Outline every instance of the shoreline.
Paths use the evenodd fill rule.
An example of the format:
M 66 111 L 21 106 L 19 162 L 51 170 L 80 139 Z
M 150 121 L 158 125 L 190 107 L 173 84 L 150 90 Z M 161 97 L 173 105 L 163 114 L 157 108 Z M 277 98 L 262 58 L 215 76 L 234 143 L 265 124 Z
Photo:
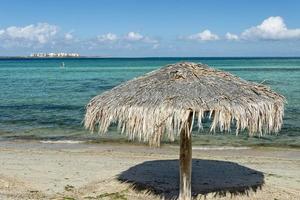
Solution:
M 0 198 L 9 199 L 68 199 L 94 199 L 105 196 L 109 199 L 119 195 L 120 199 L 159 199 L 155 194 L 133 190 L 129 184 L 118 181 L 116 177 L 132 168 L 142 165 L 147 172 L 147 166 L 143 164 L 149 162 L 178 159 L 179 146 L 166 144 L 159 148 L 151 148 L 145 145 L 109 143 L 78 143 L 74 144 L 60 143 L 41 143 L 37 141 L 0 141 L 0 158 L 1 162 L 0 173 Z M 208 173 L 208 178 L 218 172 L 229 168 L 222 168 L 222 163 L 229 163 L 233 166 L 245 167 L 263 174 L 264 178 L 262 186 L 255 191 L 249 189 L 248 195 L 238 194 L 232 197 L 229 193 L 219 199 L 243 200 L 262 199 L 299 199 L 300 175 L 299 169 L 300 165 L 300 150 L 283 148 L 268 148 L 264 147 L 258 148 L 236 149 L 200 149 L 194 146 L 193 159 L 198 159 L 205 164 L 216 162 L 211 167 L 213 171 Z M 241 176 L 233 178 L 236 172 L 231 175 L 228 184 L 244 180 Z M 157 173 L 166 166 L 160 164 L 154 168 L 148 167 L 148 171 L 155 169 Z M 206 193 L 206 199 L 215 199 L 214 192 Z M 163 182 L 164 175 L 154 177 L 158 183 Z M 210 184 L 202 186 L 212 190 L 217 185 Z M 207 180 L 209 184 L 214 180 Z
M 148 146 L 148 143 L 143 143 L 136 141 L 130 141 L 125 136 L 117 138 L 115 136 L 111 137 L 108 133 L 108 135 L 100 136 L 96 134 L 92 135 L 84 135 L 56 136 L 45 137 L 33 135 L 14 135 L 10 136 L 9 133 L 2 133 L 2 135 L 0 131 L 0 141 L 12 141 L 31 142 L 50 143 L 48 144 L 55 143 L 70 143 L 75 144 L 79 143 L 92 144 L 122 144 L 142 146 Z M 244 141 L 242 144 L 237 144 L 237 142 L 230 144 L 230 140 L 224 143 L 217 143 L 216 141 L 201 143 L 201 139 L 198 134 L 192 142 L 194 148 L 196 147 L 201 149 L 220 148 L 230 149 L 231 148 L 235 149 L 262 148 L 288 149 L 300 150 L 300 146 L 298 144 L 274 143 L 248 143 Z M 176 138 L 174 142 L 162 142 L 162 146 L 169 145 L 179 146 L 179 142 Z M 208 135 L 200 135 L 204 137 Z

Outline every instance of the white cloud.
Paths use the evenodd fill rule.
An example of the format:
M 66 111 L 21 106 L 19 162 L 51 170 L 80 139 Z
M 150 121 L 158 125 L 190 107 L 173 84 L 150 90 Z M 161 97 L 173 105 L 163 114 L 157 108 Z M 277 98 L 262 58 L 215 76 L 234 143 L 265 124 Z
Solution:
M 128 32 L 128 33 L 120 37 L 113 33 L 109 33 L 97 36 L 96 40 L 103 43 L 107 42 L 111 42 L 118 41 L 118 44 L 115 44 L 120 46 L 121 45 L 125 46 L 130 43 L 137 45 L 140 44 L 156 44 L 160 43 L 156 39 L 146 36 L 145 36 L 137 32 Z
M 139 33 L 135 32 L 129 32 L 125 37 L 126 40 L 133 41 L 139 41 L 145 38 L 144 37 L 144 36 Z
M 65 48 L 69 48 L 67 47 L 78 45 L 81 41 L 73 35 L 73 31 L 65 32 L 61 31 L 59 27 L 55 25 L 53 25 L 46 23 L 38 23 L 36 24 L 32 24 L 24 26 L 11 26 L 0 30 L 0 48 L 11 49 L 25 48 L 36 49 L 40 49 L 44 48 L 46 49 L 53 48 L 51 49 L 58 48 L 60 49 Z
M 70 33 L 66 33 L 65 35 L 65 39 L 67 40 L 71 40 L 75 37 Z
M 146 43 L 155 44 L 159 43 L 159 41 L 157 40 L 146 36 L 146 37 L 143 38 L 142 42 Z
M 211 41 L 218 40 L 219 38 L 219 36 L 213 33 L 209 30 L 205 29 L 207 30 L 205 30 L 202 32 L 188 36 L 187 39 L 191 40 L 206 41 Z
M 160 44 L 156 43 L 158 44 L 154 44 L 152 47 L 152 49 L 158 49 L 160 46 Z
M 123 35 L 118 35 L 114 33 L 109 32 L 105 34 L 100 35 L 85 39 L 81 39 L 74 36 L 72 31 L 66 32 L 61 30 L 58 26 L 45 23 L 38 23 L 22 26 L 11 26 L 6 28 L 0 29 L 0 48 L 15 50 L 28 49 L 32 51 L 41 50 L 49 51 L 49 49 L 54 51 L 58 49 L 60 50 L 65 49 L 107 49 L 111 50 L 124 49 L 130 49 L 134 50 L 141 49 L 157 49 L 160 47 L 160 43 L 158 39 L 136 32 L 131 31 Z
M 227 32 L 225 36 L 227 40 L 230 40 L 235 41 L 239 40 L 239 36 L 231 33 L 229 32 Z
M 294 39 L 300 39 L 300 29 L 288 29 L 282 17 L 278 16 L 274 17 L 273 16 L 264 20 L 260 25 L 252 27 L 244 31 L 241 35 L 242 38 L 246 40 L 275 40 Z
M 103 42 L 110 41 L 110 42 L 118 40 L 118 38 L 116 34 L 110 33 L 106 33 L 108 34 L 105 34 L 97 36 L 98 41 Z
M 157 49 L 159 46 L 159 40 L 156 39 L 145 35 L 139 34 L 141 33 L 131 31 L 123 35 L 118 35 L 114 33 L 109 33 L 101 35 L 98 36 L 85 41 L 85 44 L 88 45 L 87 49 L 110 49 L 108 50 L 117 49 L 126 49 L 135 50 L 145 48 L 153 49 Z
M 153 44 L 154 47 L 157 48 L 159 44 L 159 41 L 158 40 L 148 36 L 145 36 L 137 32 L 130 32 L 126 34 L 123 38 L 123 42 L 131 42 L 143 44 Z
M 48 42 L 54 37 L 56 36 L 59 30 L 60 29 L 56 26 L 45 23 L 39 23 L 35 25 L 33 24 L 27 26 L 21 27 L 12 26 L 5 29 L 0 30 L 0 35 L 1 39 L 5 39 L 6 41 L 13 40 L 20 40 L 24 41 L 35 42 L 40 44 L 44 44 Z

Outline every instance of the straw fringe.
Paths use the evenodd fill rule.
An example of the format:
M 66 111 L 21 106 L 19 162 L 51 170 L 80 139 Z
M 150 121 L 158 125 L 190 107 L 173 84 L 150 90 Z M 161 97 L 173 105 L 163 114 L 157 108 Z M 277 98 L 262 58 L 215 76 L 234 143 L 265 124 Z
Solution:
M 261 135 L 273 132 L 277 133 L 281 128 L 283 119 L 285 98 L 282 96 L 272 91 L 267 87 L 260 84 L 252 83 L 241 79 L 226 72 L 209 68 L 205 65 L 190 63 L 177 63 L 149 73 L 142 77 L 131 80 L 100 95 L 93 98 L 87 106 L 84 125 L 88 129 L 93 130 L 98 129 L 99 133 L 106 133 L 111 124 L 118 123 L 118 128 L 122 134 L 125 134 L 132 140 L 136 139 L 143 142 L 147 142 L 153 146 L 159 146 L 162 139 L 165 138 L 173 141 L 175 137 L 179 135 L 181 130 L 186 123 L 191 113 L 199 129 L 203 129 L 202 121 L 205 116 L 209 116 L 212 120 L 210 131 L 214 132 L 218 129 L 221 131 L 231 131 L 231 126 L 235 124 L 236 130 L 236 134 L 247 129 L 250 135 Z

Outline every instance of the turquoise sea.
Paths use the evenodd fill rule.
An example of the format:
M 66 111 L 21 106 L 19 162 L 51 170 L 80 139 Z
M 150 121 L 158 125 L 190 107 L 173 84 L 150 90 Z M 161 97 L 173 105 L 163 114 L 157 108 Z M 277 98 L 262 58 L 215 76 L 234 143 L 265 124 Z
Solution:
M 253 146 L 269 146 L 300 147 L 300 58 L 91 58 L 69 59 L 4 59 L 0 60 L 0 140 L 28 139 L 49 140 L 90 140 L 97 141 L 108 140 L 125 141 L 124 137 L 118 135 L 113 127 L 109 136 L 102 137 L 91 135 L 83 129 L 82 122 L 85 110 L 85 104 L 94 96 L 123 82 L 165 65 L 182 61 L 201 62 L 220 69 L 228 71 L 249 81 L 262 82 L 285 96 L 288 102 L 286 106 L 283 128 L 278 136 L 248 137 L 245 133 L 238 136 L 231 134 L 224 134 L 212 135 L 206 132 L 194 135 L 194 143 L 200 145 Z M 66 67 L 61 68 L 62 61 Z

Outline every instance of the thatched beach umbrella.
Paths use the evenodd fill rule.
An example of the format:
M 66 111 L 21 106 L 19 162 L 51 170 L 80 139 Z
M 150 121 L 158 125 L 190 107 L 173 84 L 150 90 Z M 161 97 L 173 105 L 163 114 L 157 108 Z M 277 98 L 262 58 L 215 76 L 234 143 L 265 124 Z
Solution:
M 226 72 L 214 69 L 202 64 L 188 63 L 176 63 L 162 68 L 122 84 L 93 98 L 88 104 L 85 119 L 85 127 L 93 131 L 97 128 L 100 133 L 106 133 L 111 124 L 117 123 L 119 129 L 131 139 L 136 139 L 140 141 L 147 142 L 153 146 L 159 146 L 162 139 L 168 139 L 173 141 L 175 137 L 180 135 L 180 192 L 179 199 L 184 200 L 191 199 L 191 158 L 192 160 L 191 133 L 194 123 L 200 128 L 202 128 L 202 120 L 206 117 L 211 118 L 212 121 L 210 130 L 214 132 L 217 128 L 221 131 L 230 131 L 233 125 L 238 133 L 243 130 L 247 130 L 250 135 L 277 132 L 281 129 L 284 110 L 284 106 L 285 98 L 263 85 L 246 81 Z

